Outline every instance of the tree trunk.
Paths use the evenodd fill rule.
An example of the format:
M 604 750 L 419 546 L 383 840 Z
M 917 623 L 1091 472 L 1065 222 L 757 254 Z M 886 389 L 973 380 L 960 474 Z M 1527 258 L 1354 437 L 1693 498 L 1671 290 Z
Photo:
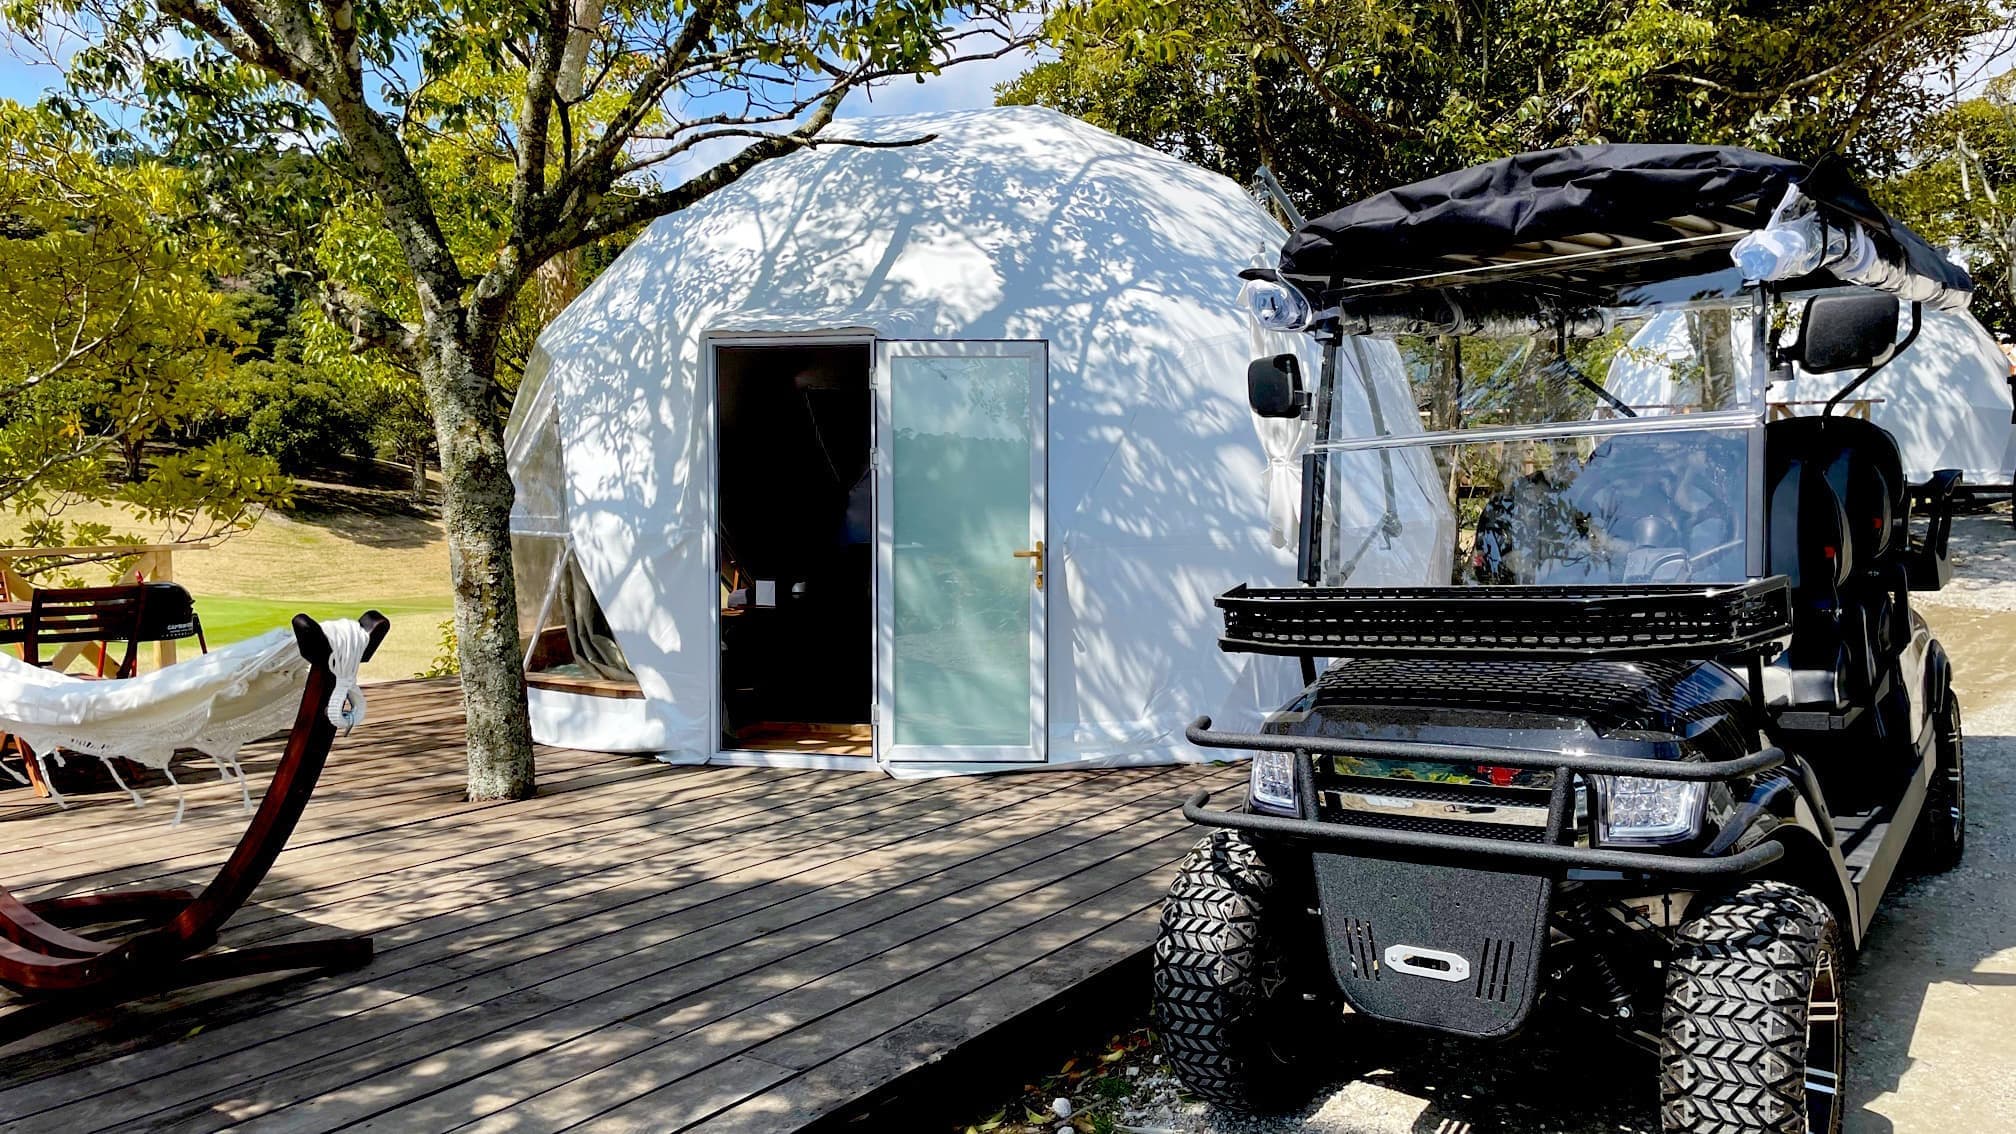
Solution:
M 428 482 L 426 472 L 426 450 L 424 446 L 415 444 L 411 453 L 411 469 L 412 473 L 411 492 L 413 499 L 424 504 L 428 494 Z
M 455 593 L 454 617 L 467 729 L 468 796 L 475 800 L 528 798 L 536 787 L 524 680 L 520 660 L 509 525 L 513 488 L 508 475 L 501 423 L 490 402 L 495 362 L 495 349 L 469 333 L 459 311 L 447 311 L 428 321 L 421 374 L 432 406 L 443 475 L 442 511 Z

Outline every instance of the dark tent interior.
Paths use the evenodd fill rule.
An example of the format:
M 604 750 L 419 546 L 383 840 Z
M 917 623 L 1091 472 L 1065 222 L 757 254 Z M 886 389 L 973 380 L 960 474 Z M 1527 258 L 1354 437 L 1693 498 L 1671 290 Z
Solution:
M 869 725 L 873 691 L 873 566 L 874 530 L 869 347 L 852 345 L 719 347 L 716 352 L 718 453 L 717 522 L 722 608 L 720 633 L 724 748 L 872 755 Z

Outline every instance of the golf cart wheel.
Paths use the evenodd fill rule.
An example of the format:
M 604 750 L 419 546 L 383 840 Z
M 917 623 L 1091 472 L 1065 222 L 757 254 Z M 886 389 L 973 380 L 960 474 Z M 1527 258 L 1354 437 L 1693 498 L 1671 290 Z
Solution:
M 1662 1129 L 1693 1134 L 1838 1134 L 1841 1124 L 1839 1090 L 1845 1055 L 1842 1011 L 1843 971 L 1838 928 L 1827 906 L 1806 891 L 1783 882 L 1755 882 L 1710 902 L 1683 927 L 1667 975 L 1661 1061 Z
M 1253 844 L 1236 832 L 1220 830 L 1200 841 L 1185 860 L 1165 900 L 1154 955 L 1154 1014 L 1167 1059 L 1187 1090 L 1211 1103 L 1242 1110 L 1266 1111 L 1290 1108 L 1307 1096 L 1308 1084 L 1295 1081 L 1296 1053 L 1323 1049 L 1320 1011 L 1291 979 L 1277 910 L 1280 900 L 1276 881 Z
M 1917 869 L 1929 873 L 1943 873 L 1958 866 L 1965 852 L 1964 736 L 1958 699 L 1948 688 L 1935 720 L 1936 764 L 1914 835 L 1912 848 Z

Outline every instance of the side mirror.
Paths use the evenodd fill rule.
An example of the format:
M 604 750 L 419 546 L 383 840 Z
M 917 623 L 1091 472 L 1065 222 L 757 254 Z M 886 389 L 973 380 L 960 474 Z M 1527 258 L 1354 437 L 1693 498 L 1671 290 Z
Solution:
M 1799 339 L 1788 355 L 1810 372 L 1821 373 L 1866 368 L 1885 358 L 1896 344 L 1900 310 L 1898 297 L 1886 294 L 1848 293 L 1816 296 L 1808 301 L 1800 324 Z
M 1295 355 L 1283 353 L 1269 358 L 1256 359 L 1249 364 L 1248 373 L 1249 404 L 1254 414 L 1261 417 L 1290 419 L 1302 416 L 1309 400 L 1302 386 L 1299 360 Z

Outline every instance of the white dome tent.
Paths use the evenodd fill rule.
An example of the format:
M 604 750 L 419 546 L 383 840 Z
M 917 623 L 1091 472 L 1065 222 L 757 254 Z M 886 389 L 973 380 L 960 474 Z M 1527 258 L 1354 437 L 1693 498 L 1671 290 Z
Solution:
M 1919 335 L 1899 356 L 1836 406 L 1835 413 L 1864 416 L 1896 437 L 1908 480 L 1922 484 L 1937 469 L 1960 468 L 1963 489 L 2010 488 L 2016 468 L 2016 423 L 2012 423 L 2011 363 L 1990 335 L 1968 312 L 1925 308 Z M 1662 405 L 1685 400 L 1673 386 L 1676 377 L 1663 359 L 1687 332 L 1684 312 L 1668 312 L 1651 319 L 1632 340 L 1639 355 L 1619 354 L 1605 381 L 1606 389 L 1631 406 Z M 1770 417 L 1818 415 L 1832 396 L 1855 377 L 1852 373 L 1810 374 L 1796 367 L 1790 381 L 1773 381 L 1767 389 Z M 1738 371 L 1747 371 L 1748 356 L 1738 356 Z
M 1197 713 L 1248 725 L 1299 687 L 1292 660 L 1220 652 L 1214 596 L 1239 581 L 1287 582 L 1294 574 L 1292 515 L 1307 424 L 1256 420 L 1245 407 L 1244 368 L 1255 355 L 1302 350 L 1303 336 L 1262 336 L 1240 309 L 1237 270 L 1280 247 L 1283 231 L 1232 182 L 1045 109 L 1002 109 L 840 123 L 857 139 L 933 139 L 900 149 L 827 145 L 766 164 L 687 211 L 657 221 L 539 337 L 508 430 L 518 500 L 513 525 L 535 736 L 545 743 L 657 754 L 668 761 L 877 768 L 902 776 L 1202 759 L 1181 734 Z M 1412 406 L 1393 347 L 1366 342 L 1379 397 Z M 1432 547 L 1446 515 L 1405 515 L 1393 563 L 1415 542 Z M 1370 413 L 1346 406 L 1344 428 L 1364 427 Z

